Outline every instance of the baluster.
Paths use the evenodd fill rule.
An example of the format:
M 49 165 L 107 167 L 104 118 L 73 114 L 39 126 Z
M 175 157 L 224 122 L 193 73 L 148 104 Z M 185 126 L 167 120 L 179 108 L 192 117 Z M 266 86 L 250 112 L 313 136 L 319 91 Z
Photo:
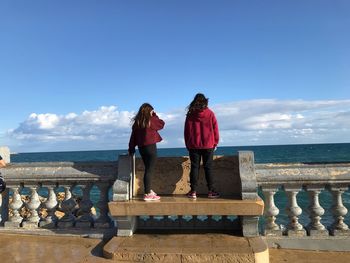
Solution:
M 92 183 L 88 183 L 88 184 L 82 186 L 83 190 L 83 197 L 79 205 L 80 208 L 78 212 L 82 214 L 78 217 L 76 224 L 76 227 L 83 228 L 88 228 L 92 227 L 93 219 L 91 215 L 91 208 L 93 207 L 93 203 L 90 199 L 90 191 L 92 187 Z
M 38 227 L 38 225 L 40 218 L 38 214 L 38 209 L 41 204 L 38 193 L 37 192 L 37 186 L 30 186 L 31 194 L 30 193 L 30 198 L 26 206 L 29 210 L 30 211 L 30 215 L 22 224 L 24 228 L 27 228 Z
M 95 220 L 94 227 L 97 228 L 107 228 L 111 227 L 111 220 L 109 216 L 108 215 L 109 210 L 108 207 L 108 191 L 110 186 L 110 182 L 99 182 L 97 185 L 100 190 L 100 198 L 97 204 L 97 209 L 98 207 L 100 215 L 96 221 Z
M 277 190 L 276 188 L 265 188 L 264 187 L 263 192 L 265 199 L 265 204 L 264 215 L 266 220 L 265 229 L 265 235 L 278 236 L 282 235 L 282 232 L 280 228 L 276 223 L 275 220 L 276 220 L 276 216 L 279 214 L 279 210 L 276 206 L 274 200 L 274 196 Z
M 297 198 L 296 197 L 301 187 L 299 188 L 291 188 L 285 187 L 286 194 L 288 198 L 288 202 L 286 210 L 290 220 L 287 229 L 288 236 L 305 236 L 306 232 L 301 224 L 299 223 L 298 218 L 302 213 L 302 209 L 299 206 L 297 202 Z
M 20 214 L 19 211 L 21 208 L 23 204 L 23 202 L 20 195 L 18 187 L 12 187 L 9 189 L 11 189 L 13 193 L 12 200 L 9 205 L 9 207 L 12 211 L 12 214 L 9 214 L 9 220 L 5 222 L 5 227 L 20 227 L 21 224 L 23 220 L 23 218 Z
M 322 207 L 319 202 L 319 195 L 324 188 L 318 187 L 308 186 L 307 189 L 309 197 L 310 203 L 309 207 L 308 208 L 310 217 L 310 221 L 311 221 L 307 228 L 310 235 L 311 236 L 328 236 L 328 232 L 326 228 L 321 222 L 321 218 L 325 211 Z
M 55 214 L 58 203 L 57 201 L 57 197 L 54 190 L 54 186 L 53 185 L 49 185 L 47 186 L 48 190 L 48 197 L 45 203 L 44 202 L 44 206 L 47 210 L 47 216 L 39 222 L 39 226 L 45 228 L 55 228 L 57 223 L 58 218 L 57 217 Z
M 65 197 L 61 204 L 61 207 L 64 213 L 64 216 L 58 220 L 57 226 L 60 228 L 66 228 L 73 227 L 75 222 L 75 216 L 73 215 L 73 211 L 76 206 L 76 201 L 72 198 L 71 189 L 69 186 L 64 186 L 65 192 Z
M 342 193 L 348 189 L 345 187 L 333 187 L 333 185 L 330 189 L 331 192 L 333 197 L 333 201 L 332 210 L 334 219 L 334 223 L 332 225 L 331 230 L 331 234 L 336 236 L 349 235 L 350 235 L 349 227 L 344 222 L 344 218 L 348 211 L 346 207 L 343 204 L 342 197 Z

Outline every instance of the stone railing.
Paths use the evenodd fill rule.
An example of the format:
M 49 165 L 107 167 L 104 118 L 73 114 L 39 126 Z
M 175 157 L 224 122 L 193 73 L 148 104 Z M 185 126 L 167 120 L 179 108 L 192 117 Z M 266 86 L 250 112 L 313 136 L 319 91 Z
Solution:
M 350 163 L 345 163 L 321 164 L 315 163 L 313 164 L 256 164 L 255 167 L 257 182 L 265 201 L 264 220 L 264 234 L 268 237 L 278 236 L 299 237 L 310 237 L 350 236 L 350 231 L 348 226 L 344 221 L 348 211 L 343 202 L 343 193 L 349 189 L 350 181 Z M 276 223 L 280 220 L 285 223 Z M 300 222 L 302 216 L 304 223 Z M 276 205 L 277 201 L 281 206 Z
M 108 201 L 111 196 L 111 188 L 115 180 L 117 172 L 117 162 L 97 162 L 79 163 L 63 162 L 41 163 L 22 163 L 10 164 L 5 168 L 1 169 L 2 175 L 5 179 L 7 184 L 7 190 L 0 195 L 0 231 L 4 231 L 23 230 L 23 231 L 48 229 L 51 231 L 91 233 L 95 230 L 112 229 L 113 225 L 108 214 Z
M 350 201 L 349 191 L 350 179 L 350 163 L 306 164 L 256 164 L 252 167 L 246 166 L 239 168 L 238 159 L 231 156 L 216 158 L 214 172 L 222 182 L 222 191 L 241 193 L 242 198 L 255 198 L 257 192 L 264 199 L 265 207 L 264 216 L 260 219 L 264 235 L 268 238 L 285 237 L 299 240 L 308 239 L 314 242 L 315 238 L 330 239 L 337 237 L 349 240 L 350 232 L 348 225 L 349 220 L 347 206 Z M 10 164 L 5 168 L 0 169 L 7 183 L 7 190 L 0 197 L 0 231 L 40 231 L 80 233 L 92 233 L 97 230 L 110 229 L 115 229 L 110 217 L 107 204 L 111 200 L 117 198 L 116 191 L 119 186 L 126 183 L 126 179 L 120 181 L 118 185 L 114 185 L 114 196 L 111 188 L 116 180 L 118 171 L 118 162 L 90 162 L 86 163 L 54 162 L 52 163 L 18 163 Z M 164 193 L 178 188 L 174 186 L 184 186 L 180 194 L 187 191 L 188 183 L 182 173 L 188 174 L 188 160 L 183 157 L 171 157 L 164 160 L 165 167 L 157 167 L 155 182 L 162 182 L 156 177 L 164 173 L 174 173 L 172 177 L 177 181 L 169 181 L 169 177 L 164 177 L 168 189 L 163 189 L 156 185 Z M 142 164 L 139 159 L 136 163 L 136 179 L 123 194 L 126 199 L 131 198 L 133 190 L 137 192 L 141 185 L 139 174 L 142 174 Z M 205 193 L 204 175 L 201 174 L 200 190 Z M 237 176 L 231 176 L 239 173 L 245 175 L 245 180 Z M 170 164 L 176 165 L 177 169 L 169 170 Z M 202 219 L 197 225 L 205 223 Z

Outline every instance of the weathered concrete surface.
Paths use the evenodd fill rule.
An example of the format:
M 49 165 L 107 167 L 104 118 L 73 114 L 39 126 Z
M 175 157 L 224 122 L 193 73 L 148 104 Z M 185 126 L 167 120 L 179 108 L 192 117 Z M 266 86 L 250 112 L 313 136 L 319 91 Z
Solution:
M 183 195 L 179 196 L 174 195 L 172 196 L 162 196 L 159 201 L 151 202 L 145 202 L 141 197 L 131 200 L 123 202 L 109 202 L 109 211 L 112 216 L 122 216 L 145 215 L 262 215 L 264 207 L 264 204 L 262 200 L 241 200 L 228 196 L 215 199 L 209 199 L 206 197 L 199 197 L 195 200 L 192 200 Z
M 22 183 L 35 185 L 39 182 L 44 184 L 48 183 L 57 182 L 63 184 L 63 183 L 86 182 L 109 181 L 114 182 L 117 175 L 117 162 L 37 162 L 33 163 L 14 163 L 9 165 L 5 168 L 2 168 L 2 174 L 6 180 L 8 186 L 18 186 Z
M 257 181 L 259 186 L 272 185 L 280 185 L 289 183 L 310 185 L 314 184 L 318 185 L 330 183 L 340 183 L 338 184 L 348 183 L 350 175 L 350 163 L 330 163 L 326 164 L 312 163 L 309 164 L 299 163 L 281 164 L 275 163 L 268 164 L 255 164 L 255 168 Z
M 282 263 L 280 262 L 287 263 L 346 263 L 350 262 L 350 252 L 340 252 L 318 251 L 307 251 L 303 250 L 283 249 L 269 249 L 270 259 L 270 263 Z
M 129 200 L 132 196 L 131 190 L 132 174 L 132 160 L 129 156 L 125 155 L 120 155 L 118 161 L 118 166 L 117 177 L 113 185 L 113 201 L 124 201 Z
M 76 237 L 52 236 L 19 235 L 18 235 L 0 233 L 0 262 L 3 263 L 30 262 L 28 263 L 47 262 L 68 262 L 72 263 L 85 262 L 108 262 L 110 261 L 102 257 L 102 248 L 104 244 L 101 239 L 93 239 Z
M 45 262 L 60 263 L 64 262 L 75 263 L 100 263 L 117 262 L 110 259 L 102 258 L 102 253 L 104 242 L 100 239 L 92 239 L 77 237 L 52 237 L 28 235 L 22 235 L 6 234 L 0 233 L 0 263 L 7 263 L 26 262 L 30 263 Z M 283 262 L 290 263 L 346 263 L 350 262 L 350 252 L 341 252 L 313 251 L 286 249 L 269 249 L 269 253 L 270 263 L 279 263 Z M 242 242 L 232 243 L 232 250 L 242 245 Z M 113 247 L 108 243 L 106 247 L 109 251 Z M 231 259 L 223 262 L 238 262 Z M 146 246 L 145 244 L 139 244 L 137 247 Z M 211 250 L 214 248 L 210 246 L 207 250 Z
M 161 195 L 168 194 L 186 194 L 190 189 L 189 181 L 190 163 L 189 156 L 184 157 L 159 157 L 156 164 L 155 171 L 152 181 L 152 189 L 157 193 Z M 215 178 L 217 191 L 218 191 L 223 195 L 227 195 L 240 194 L 240 181 L 238 167 L 238 160 L 237 156 L 214 156 L 213 167 L 212 171 Z M 136 176 L 134 187 L 134 195 L 138 195 L 143 194 L 144 190 L 143 183 L 144 166 L 141 159 L 137 157 L 135 166 Z M 208 191 L 205 178 L 203 167 L 201 167 L 199 177 L 198 194 L 207 194 Z
M 242 199 L 247 199 L 254 200 L 258 199 L 257 190 L 257 184 L 254 165 L 254 156 L 253 152 L 249 151 L 240 151 L 238 156 L 239 162 L 239 174 L 241 182 L 241 191 Z
M 110 258 L 117 262 L 211 262 L 237 262 L 246 263 L 254 262 L 269 263 L 269 256 L 267 246 L 263 238 L 259 237 L 253 238 L 246 238 L 223 234 L 216 234 L 212 233 L 210 234 L 137 234 L 131 237 L 115 237 L 107 243 L 104 249 L 104 254 L 106 258 Z

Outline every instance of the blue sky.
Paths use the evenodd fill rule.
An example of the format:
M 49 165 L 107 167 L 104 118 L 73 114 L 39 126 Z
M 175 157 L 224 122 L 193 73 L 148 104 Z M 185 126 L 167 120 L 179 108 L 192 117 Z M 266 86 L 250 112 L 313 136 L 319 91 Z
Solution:
M 2 0 L 0 4 L 0 109 L 2 113 L 0 125 L 0 145 L 6 145 L 16 152 L 78 150 L 123 149 L 127 147 L 131 118 L 142 102 L 150 102 L 167 124 L 161 134 L 164 140 L 160 147 L 183 147 L 183 127 L 185 108 L 197 92 L 203 92 L 209 99 L 210 106 L 215 112 L 219 121 L 221 137 L 220 146 L 243 145 L 350 142 L 350 2 L 346 0 L 284 1 L 207 1 L 203 0 L 151 1 L 12 1 Z

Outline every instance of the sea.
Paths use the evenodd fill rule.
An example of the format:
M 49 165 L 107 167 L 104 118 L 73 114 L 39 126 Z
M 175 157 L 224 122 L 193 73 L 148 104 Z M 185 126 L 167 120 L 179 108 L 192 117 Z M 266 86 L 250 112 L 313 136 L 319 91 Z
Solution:
M 338 143 L 336 144 L 309 144 L 287 145 L 275 145 L 253 146 L 232 146 L 218 147 L 215 153 L 217 155 L 236 155 L 238 151 L 254 151 L 255 163 L 313 163 L 318 162 L 322 163 L 333 162 L 350 162 L 350 143 Z M 100 150 L 98 151 L 77 151 L 55 152 L 44 152 L 22 153 L 11 154 L 11 162 L 15 163 L 22 162 L 62 162 L 66 161 L 74 162 L 97 161 L 113 161 L 117 160 L 119 155 L 123 154 L 127 154 L 127 150 Z M 183 156 L 189 155 L 186 148 L 158 148 L 158 157 Z
M 350 162 L 350 143 L 333 143 L 331 144 L 309 144 L 287 145 L 242 146 L 232 146 L 218 147 L 215 153 L 217 155 L 236 155 L 238 151 L 254 151 L 255 163 L 339 163 Z M 127 154 L 127 150 L 101 150 L 99 151 L 78 151 L 56 152 L 44 152 L 22 153 L 11 154 L 11 163 L 30 162 L 75 162 L 98 161 L 116 161 L 119 155 Z M 334 220 L 331 210 L 332 204 L 332 195 L 327 191 L 323 191 L 320 195 L 320 204 L 325 209 L 325 213 L 322 217 L 321 222 L 329 228 Z M 276 222 L 283 228 L 287 225 L 289 220 L 286 211 L 287 199 L 282 189 L 275 194 L 275 200 L 276 206 L 280 209 L 280 213 L 277 218 Z M 298 203 L 303 212 L 298 219 L 303 226 L 307 226 L 310 222 L 308 211 L 309 202 L 309 198 L 306 191 L 300 191 L 297 196 Z M 189 155 L 186 148 L 158 148 L 158 157 L 183 156 Z M 343 195 L 343 205 L 350 211 L 350 192 L 346 191 Z M 345 216 L 345 223 L 350 224 L 350 213 Z M 264 219 L 262 217 L 260 227 L 263 232 Z M 264 198 L 260 190 L 259 195 Z

